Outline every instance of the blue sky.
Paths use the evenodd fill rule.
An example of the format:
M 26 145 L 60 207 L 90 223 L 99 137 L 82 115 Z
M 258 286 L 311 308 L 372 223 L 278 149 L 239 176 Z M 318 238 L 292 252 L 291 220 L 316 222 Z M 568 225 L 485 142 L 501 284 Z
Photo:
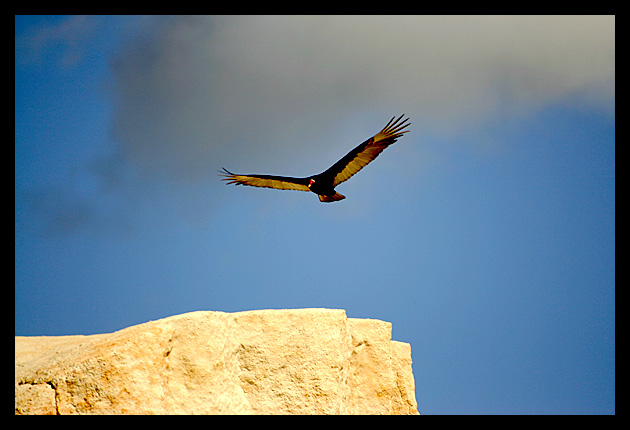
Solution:
M 612 414 L 615 408 L 615 17 L 435 17 L 238 17 L 138 17 L 15 17 L 15 335 L 63 335 L 111 332 L 135 324 L 196 310 L 237 311 L 255 309 L 324 307 L 345 309 L 350 317 L 382 319 L 393 323 L 393 339 L 411 343 L 417 400 L 422 414 Z M 379 131 L 392 116 L 404 113 L 411 118 L 410 132 L 339 189 L 348 199 L 325 205 L 310 193 L 227 186 L 216 175 L 221 166 L 235 172 L 306 176 L 323 171 L 365 139 Z

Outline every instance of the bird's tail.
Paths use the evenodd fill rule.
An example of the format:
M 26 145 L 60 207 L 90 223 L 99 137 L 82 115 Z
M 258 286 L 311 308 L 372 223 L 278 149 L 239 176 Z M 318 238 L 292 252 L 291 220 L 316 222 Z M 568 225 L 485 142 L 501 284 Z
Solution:
M 347 197 L 337 192 L 334 195 L 330 196 L 322 195 L 318 195 L 319 198 L 321 202 L 333 202 L 345 199 Z

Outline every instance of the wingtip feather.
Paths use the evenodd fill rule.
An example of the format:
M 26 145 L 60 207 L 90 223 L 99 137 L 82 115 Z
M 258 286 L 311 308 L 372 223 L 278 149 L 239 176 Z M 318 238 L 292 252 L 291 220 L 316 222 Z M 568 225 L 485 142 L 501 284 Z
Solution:
M 236 183 L 236 185 L 241 185 L 238 181 L 235 174 L 222 167 L 222 170 L 219 170 L 219 174 L 222 178 L 220 179 L 223 181 L 227 181 L 226 185 L 228 185 Z
M 406 114 L 402 114 L 401 116 L 397 118 L 394 116 L 379 133 L 375 136 L 375 140 L 379 140 L 391 138 L 397 139 L 410 130 L 403 130 L 411 124 L 408 117 L 401 121 Z

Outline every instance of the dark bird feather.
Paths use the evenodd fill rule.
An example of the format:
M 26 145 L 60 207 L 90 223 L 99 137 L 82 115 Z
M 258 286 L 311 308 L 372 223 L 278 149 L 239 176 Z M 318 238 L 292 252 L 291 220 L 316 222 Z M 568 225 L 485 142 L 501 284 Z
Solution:
M 397 141 L 403 134 L 409 132 L 405 128 L 409 126 L 408 118 L 401 121 L 404 115 L 397 118 L 393 117 L 381 131 L 355 148 L 325 171 L 317 175 L 300 178 L 282 176 L 253 174 L 243 175 L 230 172 L 224 168 L 220 173 L 224 180 L 229 184 L 243 185 L 287 190 L 310 191 L 318 194 L 320 201 L 327 202 L 342 200 L 346 197 L 335 191 L 335 187 L 349 179 L 377 157 L 386 148 Z

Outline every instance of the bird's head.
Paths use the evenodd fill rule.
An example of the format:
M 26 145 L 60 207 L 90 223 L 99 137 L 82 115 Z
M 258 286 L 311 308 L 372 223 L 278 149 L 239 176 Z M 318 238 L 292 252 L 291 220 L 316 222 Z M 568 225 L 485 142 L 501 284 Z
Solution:
M 308 186 L 310 188 L 315 182 L 315 180 L 314 179 L 310 179 Z

